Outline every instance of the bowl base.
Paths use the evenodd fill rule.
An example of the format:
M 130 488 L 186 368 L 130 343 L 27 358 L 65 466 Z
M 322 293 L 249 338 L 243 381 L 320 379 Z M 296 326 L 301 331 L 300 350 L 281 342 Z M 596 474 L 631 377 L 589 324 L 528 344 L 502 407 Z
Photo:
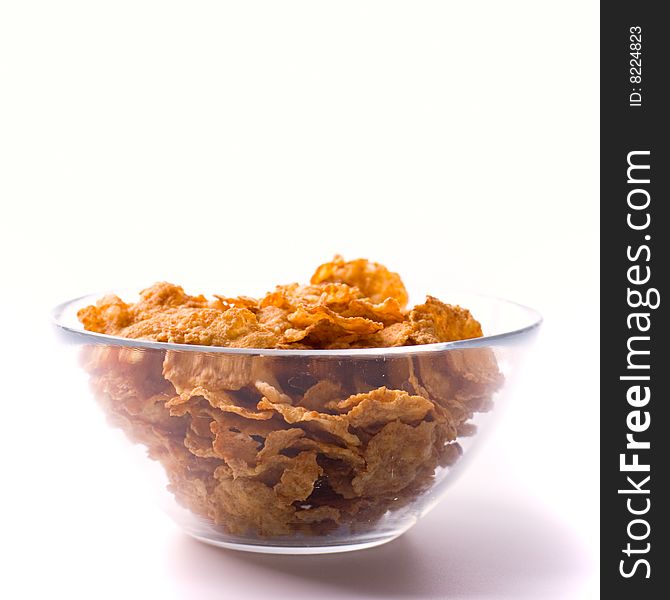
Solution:
M 400 531 L 387 536 L 359 542 L 327 545 L 299 546 L 291 546 L 250 544 L 231 542 L 219 539 L 207 537 L 190 532 L 186 532 L 193 538 L 204 543 L 217 547 L 246 552 L 269 554 L 292 555 L 306 555 L 327 554 L 348 552 L 376 547 L 387 543 L 399 537 L 405 531 Z

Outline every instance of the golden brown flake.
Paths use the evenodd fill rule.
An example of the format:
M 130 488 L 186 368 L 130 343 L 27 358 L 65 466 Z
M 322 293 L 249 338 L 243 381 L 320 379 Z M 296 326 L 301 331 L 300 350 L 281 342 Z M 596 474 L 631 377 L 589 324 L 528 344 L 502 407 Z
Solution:
M 431 296 L 428 296 L 425 304 L 416 306 L 409 312 L 409 320 L 413 328 L 409 336 L 409 341 L 415 344 L 423 344 L 461 340 L 482 337 L 481 325 L 472 317 L 469 311 L 460 307 L 446 304 Z
M 408 299 L 406 290 L 399 275 L 391 272 L 382 265 L 362 259 L 353 260 L 348 262 L 338 255 L 331 262 L 320 265 L 315 272 L 311 279 L 311 284 L 319 284 L 328 282 L 343 283 L 357 288 L 374 303 L 384 302 L 388 298 L 394 298 L 402 309 L 406 306 Z
M 368 443 L 365 453 L 366 469 L 352 479 L 352 488 L 357 494 L 363 496 L 373 496 L 398 492 L 411 483 L 421 468 L 430 463 L 434 457 L 435 423 L 425 421 L 415 427 L 396 421 L 389 423 L 376 435 Z

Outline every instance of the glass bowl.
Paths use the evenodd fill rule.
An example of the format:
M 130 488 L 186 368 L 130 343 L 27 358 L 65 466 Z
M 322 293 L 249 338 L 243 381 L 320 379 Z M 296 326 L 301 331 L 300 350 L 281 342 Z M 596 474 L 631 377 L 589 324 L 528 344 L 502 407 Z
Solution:
M 162 493 L 170 514 L 189 535 L 216 546 L 265 553 L 311 554 L 363 549 L 388 542 L 408 530 L 444 496 L 447 488 L 506 403 L 524 353 L 542 322 L 536 311 L 509 301 L 476 295 L 445 293 L 445 301 L 467 307 L 481 323 L 486 337 L 453 342 L 391 348 L 342 350 L 263 350 L 184 345 L 123 338 L 84 331 L 76 318 L 77 309 L 94 303 L 100 295 L 86 296 L 60 305 L 52 313 L 60 339 L 77 352 L 94 397 L 113 427 L 120 428 L 133 443 L 143 445 L 153 465 L 161 464 Z

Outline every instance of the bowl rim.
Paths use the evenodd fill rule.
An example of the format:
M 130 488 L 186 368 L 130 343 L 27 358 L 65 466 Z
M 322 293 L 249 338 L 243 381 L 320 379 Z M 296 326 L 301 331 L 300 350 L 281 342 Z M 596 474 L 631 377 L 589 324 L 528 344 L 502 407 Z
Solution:
M 469 339 L 418 345 L 375 348 L 331 349 L 272 349 L 227 347 L 176 343 L 124 337 L 94 332 L 66 324 L 62 319 L 65 311 L 73 305 L 90 298 L 93 303 L 106 294 L 86 294 L 61 303 L 54 307 L 51 312 L 51 323 L 66 341 L 72 344 L 83 344 L 110 345 L 134 348 L 251 356 L 314 357 L 379 357 L 448 351 L 457 349 L 513 345 L 537 332 L 543 321 L 541 314 L 536 310 L 523 304 L 495 296 L 471 292 L 451 291 L 455 294 L 467 295 L 488 301 L 494 301 L 512 306 L 526 313 L 528 324 L 522 327 L 487 336 Z

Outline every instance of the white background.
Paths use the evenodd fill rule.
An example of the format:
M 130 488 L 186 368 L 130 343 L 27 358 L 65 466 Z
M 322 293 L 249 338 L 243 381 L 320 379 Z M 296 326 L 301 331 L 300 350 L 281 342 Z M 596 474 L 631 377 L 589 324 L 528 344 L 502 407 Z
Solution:
M 598 555 L 598 4 L 581 1 L 543 2 L 148 2 L 24 2 L 0 2 L 0 185 L 2 420 L 2 597 L 135 598 L 596 598 Z M 281 281 L 306 280 L 314 266 L 336 252 L 378 260 L 403 274 L 410 288 L 419 294 L 449 287 L 486 292 L 535 306 L 546 320 L 515 401 L 483 452 L 438 508 L 405 536 L 386 546 L 356 554 L 306 558 L 256 556 L 216 550 L 187 539 L 144 497 L 142 478 L 106 448 L 109 434 L 70 378 L 75 366 L 54 343 L 47 322 L 51 305 L 79 294 L 121 287 L 138 289 L 160 279 L 192 283 L 188 290 L 258 293 Z

